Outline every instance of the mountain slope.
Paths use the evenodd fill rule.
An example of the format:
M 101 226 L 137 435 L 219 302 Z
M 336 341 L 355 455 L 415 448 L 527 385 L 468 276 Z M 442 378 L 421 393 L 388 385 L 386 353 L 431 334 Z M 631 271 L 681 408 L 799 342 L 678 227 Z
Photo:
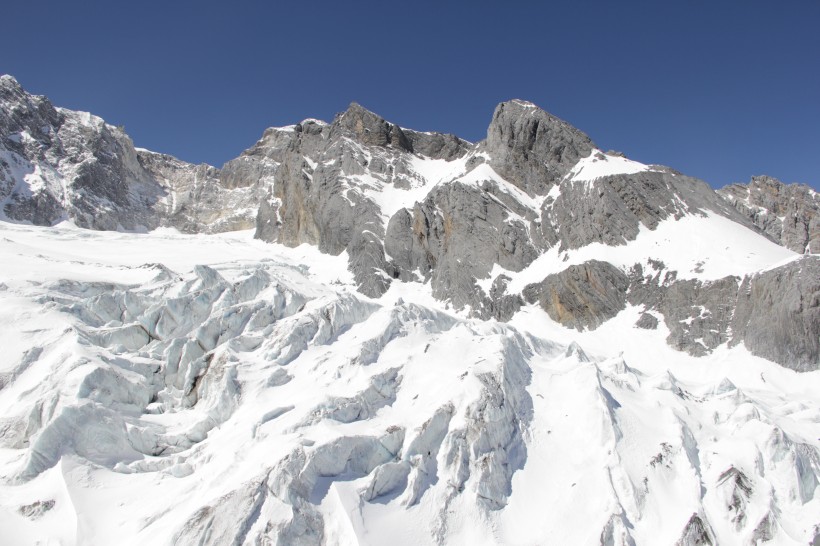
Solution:
M 530 103 L 516 100 L 500 104 L 493 115 L 486 139 L 473 145 L 452 135 L 405 130 L 354 103 L 329 124 L 316 120 L 266 131 L 258 143 L 219 170 L 206 166 L 196 167 L 167 156 L 135 149 L 125 134 L 90 115 L 53 108 L 46 98 L 28 95 L 12 77 L 0 80 L 2 96 L 3 211 L 7 218 L 48 225 L 66 217 L 79 226 L 103 229 L 150 229 L 167 225 L 189 232 L 219 232 L 256 225 L 257 238 L 292 246 L 308 243 L 333 256 L 345 252 L 360 293 L 376 298 L 388 290 L 393 280 L 429 282 L 434 297 L 481 318 L 509 319 L 523 304 L 538 301 L 555 318 L 579 328 L 596 327 L 628 303 L 660 312 L 673 334 L 669 344 L 698 356 L 724 343 L 744 343 L 755 353 L 801 371 L 820 366 L 820 308 L 815 297 L 820 288 L 813 259 L 792 263 L 768 281 L 745 278 L 789 259 L 790 253 L 777 251 L 766 239 L 810 251 L 817 206 L 812 193 L 760 178 L 747 191 L 736 185 L 717 194 L 707 184 L 664 167 L 649 166 L 597 150 L 588 136 Z M 578 254 L 593 259 L 622 247 L 616 265 L 617 288 L 605 310 L 589 298 L 595 294 L 576 282 L 570 287 L 546 276 L 561 273 L 560 263 L 579 265 Z M 772 298 L 789 327 L 761 336 L 768 325 L 729 320 L 737 306 L 764 310 L 772 292 L 791 290 L 789 298 Z M 679 252 L 695 232 L 699 241 L 720 236 L 722 243 Z M 672 247 L 671 253 L 640 244 L 653 232 L 673 235 L 655 245 Z M 724 309 L 722 319 L 687 317 L 703 307 Z M 641 270 L 661 267 L 664 276 L 651 282 L 639 279 Z M 722 255 L 722 276 L 715 276 L 709 263 Z M 582 269 L 587 275 L 601 267 L 591 262 Z M 679 321 L 671 307 L 688 308 Z M 529 284 L 510 283 L 513 277 L 529 279 Z
M 0 344 L 0 529 L 11 544 L 386 544 L 804 544 L 820 541 L 820 262 L 809 241 L 790 251 L 790 219 L 814 218 L 804 192 L 772 184 L 778 199 L 763 206 L 754 188 L 714 192 L 703 181 L 597 149 L 588 136 L 530 103 L 510 100 L 495 108 L 486 139 L 474 144 L 450 135 L 403 129 L 354 103 L 330 123 L 309 119 L 292 126 L 268 129 L 253 147 L 218 169 L 135 148 L 123 132 L 94 116 L 58 109 L 5 76 L 0 79 L 0 191 L 5 219 L 0 225 Z
M 420 283 L 396 284 L 378 300 L 361 295 L 343 257 L 332 257 L 305 246 L 293 249 L 252 240 L 252 232 L 203 236 L 156 232 L 146 235 L 4 225 L 0 253 L 11 266 L 2 272 L 2 340 L 6 356 L 1 388 L 0 521 L 10 544 L 57 538 L 67 543 L 287 544 L 474 543 L 670 544 L 707 531 L 714 544 L 744 544 L 770 536 L 776 544 L 804 544 L 814 539 L 820 478 L 818 375 L 789 371 L 739 348 L 722 346 L 698 359 L 668 346 L 663 322 L 654 330 L 635 327 L 644 307 L 628 305 L 595 330 L 566 329 L 535 306 L 525 306 L 507 325 L 450 312 Z
M 70 220 L 79 226 L 95 229 L 149 230 L 162 226 L 171 226 L 187 232 L 216 232 L 250 228 L 253 224 L 260 197 L 267 190 L 264 177 L 237 176 L 236 172 L 242 170 L 241 158 L 231 163 L 222 171 L 206 165 L 194 166 L 169 156 L 135 148 L 125 132 L 90 114 L 54 107 L 47 98 L 27 94 L 12 76 L 0 76 L 0 216 L 13 221 L 27 221 L 39 225 L 50 225 L 63 220 Z

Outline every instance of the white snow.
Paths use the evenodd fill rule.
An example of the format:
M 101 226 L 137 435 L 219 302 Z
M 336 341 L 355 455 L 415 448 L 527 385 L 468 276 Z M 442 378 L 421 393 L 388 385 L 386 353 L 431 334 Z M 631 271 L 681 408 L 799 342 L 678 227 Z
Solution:
M 328 123 L 322 120 L 321 120 L 314 118 L 306 118 L 300 123 L 303 124 L 312 123 L 317 125 L 324 126 L 328 125 Z
M 410 156 L 407 166 L 410 175 L 404 179 L 409 182 L 410 187 L 402 187 L 395 184 L 387 183 L 370 174 L 359 175 L 355 177 L 358 184 L 362 184 L 365 190 L 365 195 L 371 199 L 379 206 L 386 221 L 399 210 L 403 208 L 412 208 L 416 202 L 421 202 L 436 185 L 454 178 L 462 174 L 466 169 L 466 158 L 449 161 L 441 159 L 434 159 L 418 156 Z
M 719 544 L 749 543 L 756 525 L 771 512 L 776 520 L 774 544 L 809 544 L 820 508 L 817 457 L 820 441 L 820 372 L 798 374 L 749 354 L 741 345 L 697 359 L 668 347 L 663 321 L 655 332 L 633 327 L 643 310 L 631 306 L 593 332 L 563 329 L 538 308 L 524 307 L 509 324 L 465 319 L 431 298 L 428 284 L 397 282 L 376 301 L 356 294 L 344 255 L 333 258 L 306 246 L 290 249 L 253 240 L 251 232 L 190 236 L 165 229 L 146 234 L 83 231 L 68 224 L 47 228 L 0 223 L 0 442 L 0 526 L 3 544 L 160 544 L 297 542 L 296 529 L 322 531 L 327 544 L 600 544 L 605 532 L 643 544 L 674 544 L 692 513 L 704 514 Z M 655 255 L 681 271 L 706 257 L 701 276 L 747 271 L 786 257 L 712 216 L 671 221 L 640 235 L 636 245 L 587 251 L 622 264 Z M 746 521 L 737 529 L 731 519 L 732 483 L 721 478 L 732 467 L 744 473 L 753 493 L 742 497 Z M 678 257 L 660 243 L 683 233 L 693 239 Z M 716 228 L 729 235 L 730 249 L 708 241 L 705 233 Z M 286 522 L 313 513 L 289 529 Z
M 480 186 L 485 182 L 489 181 L 493 182 L 505 193 L 511 196 L 524 206 L 536 212 L 539 211 L 543 198 L 534 198 L 503 178 L 487 163 L 482 163 L 464 175 L 456 179 L 461 184 Z
M 715 280 L 731 275 L 741 276 L 777 267 L 799 257 L 799 255 L 774 243 L 745 227 L 715 213 L 707 212 L 706 216 L 687 215 L 679 219 L 669 218 L 662 221 L 653 231 L 641 225 L 641 231 L 635 240 L 616 246 L 594 243 L 576 250 L 559 253 L 558 248 L 554 247 L 540 256 L 521 272 L 504 272 L 512 278 L 507 290 L 517 294 L 528 284 L 542 281 L 548 275 L 561 272 L 568 267 L 591 260 L 606 261 L 627 271 L 636 263 L 647 267 L 647 259 L 661 260 L 669 271 L 678 271 L 677 279 Z
M 570 180 L 591 182 L 598 178 L 621 174 L 633 174 L 652 170 L 652 168 L 641 163 L 622 157 L 603 153 L 601 150 L 593 149 L 589 156 L 579 160 L 567 176 Z

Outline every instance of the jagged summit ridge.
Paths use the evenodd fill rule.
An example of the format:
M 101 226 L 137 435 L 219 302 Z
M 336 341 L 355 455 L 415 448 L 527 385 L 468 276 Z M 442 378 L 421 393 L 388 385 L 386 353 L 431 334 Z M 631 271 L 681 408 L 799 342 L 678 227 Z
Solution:
M 343 131 L 351 132 L 356 139 L 365 145 L 372 145 L 385 147 L 391 145 L 405 151 L 412 152 L 412 145 L 400 127 L 389 123 L 374 113 L 367 110 L 357 103 L 353 101 L 345 112 L 338 115 L 332 124 Z
M 186 232 L 215 232 L 255 227 L 257 239 L 293 246 L 308 243 L 331 255 L 345 254 L 360 292 L 378 299 L 396 283 L 427 282 L 433 296 L 478 317 L 507 320 L 525 306 L 538 302 L 558 322 L 580 328 L 596 327 L 617 314 L 637 285 L 633 270 L 660 263 L 667 281 L 642 284 L 640 304 L 659 310 L 671 330 L 670 344 L 693 354 L 704 354 L 726 343 L 739 343 L 756 332 L 747 328 L 732 329 L 722 318 L 709 334 L 699 338 L 700 322 L 679 322 L 662 294 L 678 294 L 672 301 L 702 293 L 706 306 L 715 307 L 714 297 L 740 301 L 728 287 L 740 286 L 766 264 L 785 260 L 790 255 L 774 250 L 763 237 L 810 249 L 816 203 L 809 196 L 785 225 L 776 214 L 749 214 L 749 197 L 734 200 L 716 193 L 705 183 L 661 166 L 647 166 L 597 149 L 589 136 L 531 103 L 515 99 L 499 104 L 491 117 L 486 140 L 473 144 L 452 135 L 414 131 L 392 123 L 354 102 L 330 123 L 310 119 L 289 127 L 268 129 L 256 144 L 220 168 L 188 165 L 169 156 L 136 150 L 123 132 L 92 116 L 53 108 L 46 99 L 28 96 L 11 77 L 0 120 L 3 131 L 0 193 L 6 218 L 47 225 L 66 218 L 85 228 L 147 230 L 169 225 Z M 720 269 L 722 277 L 694 278 L 698 283 L 722 281 L 725 290 L 696 285 L 683 290 L 683 277 L 701 269 L 711 258 L 694 256 L 670 268 L 663 262 L 676 259 L 644 246 L 660 228 L 691 220 L 696 227 L 724 221 L 742 228 L 728 248 L 733 263 Z M 815 335 L 817 309 L 811 306 L 798 310 L 807 329 L 784 331 L 751 349 L 799 370 L 817 367 L 818 351 L 800 340 Z M 604 260 L 578 262 L 595 244 L 630 257 L 613 264 Z M 584 284 L 603 278 L 620 303 L 603 293 L 604 303 Z M 810 297 L 815 282 L 799 283 L 798 297 Z M 774 211 L 793 205 L 793 195 L 784 193 Z M 811 348 L 797 357 L 783 347 L 795 344 Z M 574 265 L 585 275 L 568 283 Z M 798 272 L 812 270 L 795 264 L 784 266 Z M 684 243 L 683 235 L 675 234 L 671 245 Z M 746 238 L 744 228 L 759 234 Z

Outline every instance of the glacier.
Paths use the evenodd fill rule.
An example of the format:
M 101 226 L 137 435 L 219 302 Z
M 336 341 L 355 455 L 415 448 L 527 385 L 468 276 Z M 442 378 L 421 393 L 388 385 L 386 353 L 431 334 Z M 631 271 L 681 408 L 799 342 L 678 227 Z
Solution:
M 819 374 L 795 372 L 750 354 L 743 346 L 723 347 L 699 359 L 669 347 L 662 322 L 655 331 L 635 327 L 642 308 L 629 305 L 595 330 L 576 330 L 555 322 L 535 305 L 525 307 L 507 323 L 477 319 L 432 297 L 429 283 L 398 283 L 378 299 L 360 294 L 343 256 L 328 256 L 307 245 L 291 248 L 254 241 L 252 231 L 193 236 L 163 229 L 147 234 L 86 231 L 65 223 L 51 228 L 0 223 L 0 253 L 6 266 L 0 275 L 3 366 L 0 396 L 0 522 L 7 543 L 235 544 L 382 544 L 466 543 L 485 544 L 622 544 L 745 543 L 806 544 L 817 535 L 820 429 Z

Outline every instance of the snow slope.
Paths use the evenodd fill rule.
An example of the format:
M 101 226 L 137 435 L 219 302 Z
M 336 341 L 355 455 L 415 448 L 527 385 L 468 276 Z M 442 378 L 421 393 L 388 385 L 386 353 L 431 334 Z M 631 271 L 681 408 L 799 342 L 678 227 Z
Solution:
M 801 256 L 762 237 L 749 229 L 722 216 L 705 212 L 705 216 L 687 215 L 679 219 L 671 218 L 664 220 L 653 231 L 643 226 L 636 240 L 617 246 L 593 243 L 579 249 L 561 252 L 556 246 L 540 256 L 521 272 L 512 272 L 496 267 L 490 279 L 483 281 L 488 285 L 498 274 L 505 274 L 511 278 L 508 288 L 509 292 L 518 293 L 528 284 L 538 282 L 548 275 L 562 271 L 571 265 L 583 263 L 593 259 L 606 261 L 626 271 L 635 264 L 647 264 L 649 259 L 662 262 L 669 269 L 677 272 L 677 279 L 715 280 L 731 275 L 743 276 L 782 265 Z
M 0 524 L 4 544 L 58 543 L 63 544 L 671 544 L 699 534 L 718 544 L 807 544 L 816 538 L 820 521 L 820 372 L 796 374 L 735 346 L 696 359 L 668 347 L 663 321 L 656 331 L 633 327 L 642 310 L 630 306 L 595 331 L 581 332 L 559 326 L 538 308 L 526 307 L 507 324 L 464 318 L 431 297 L 428 285 L 396 282 L 379 300 L 357 294 L 345 255 L 331 257 L 306 246 L 290 249 L 253 240 L 251 231 L 193 237 L 164 229 L 145 234 L 82 231 L 68 225 L 43 228 L 2 223 L 0 227 L 0 347 Z M 701 265 L 705 278 L 768 267 L 791 254 L 744 243 L 741 233 L 727 255 Z M 633 244 L 611 249 L 613 264 L 657 256 L 687 274 L 672 251 L 659 255 L 668 229 L 694 233 L 692 245 L 708 244 L 685 219 L 640 236 Z
M 568 174 L 568 178 L 574 181 L 584 181 L 588 182 L 593 181 L 598 178 L 620 174 L 634 174 L 647 171 L 652 170 L 650 166 L 619 156 L 610 154 L 606 154 L 598 150 L 593 149 L 588 156 L 580 159 Z

